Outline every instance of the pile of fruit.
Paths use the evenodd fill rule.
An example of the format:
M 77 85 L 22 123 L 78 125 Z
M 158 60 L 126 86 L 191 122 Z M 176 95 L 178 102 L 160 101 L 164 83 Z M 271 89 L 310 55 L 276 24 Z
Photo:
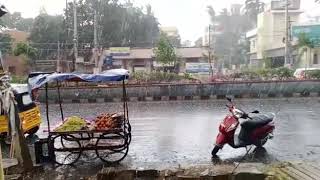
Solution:
M 64 120 L 63 124 L 56 128 L 54 131 L 59 132 L 74 131 L 78 131 L 86 129 L 87 125 L 87 122 L 83 119 L 79 117 L 75 116 L 71 116 L 73 117 L 69 117 Z
M 96 117 L 96 119 L 94 121 L 94 129 L 99 130 L 105 130 L 117 128 L 120 128 L 122 124 L 123 120 L 123 116 L 115 113 L 114 114 L 104 113 Z

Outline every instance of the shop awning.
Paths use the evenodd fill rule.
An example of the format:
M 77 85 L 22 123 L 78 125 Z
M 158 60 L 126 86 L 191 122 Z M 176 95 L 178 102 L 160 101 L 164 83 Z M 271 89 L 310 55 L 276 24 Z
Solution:
M 124 69 L 111 69 L 113 70 L 108 70 L 103 72 L 99 74 L 90 74 L 70 73 L 37 73 L 37 75 L 30 75 L 28 81 L 28 83 L 31 89 L 35 89 L 40 87 L 47 83 L 59 81 L 59 82 L 64 81 L 85 82 L 94 82 L 99 83 L 117 81 L 121 81 L 129 78 L 129 74 L 128 70 Z

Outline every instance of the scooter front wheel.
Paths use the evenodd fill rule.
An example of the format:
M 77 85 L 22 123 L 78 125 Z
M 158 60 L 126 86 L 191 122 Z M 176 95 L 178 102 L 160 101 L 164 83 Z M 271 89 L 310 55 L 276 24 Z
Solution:
M 221 149 L 219 148 L 221 147 L 215 146 L 212 151 L 211 154 L 212 156 L 216 156 L 217 152 Z

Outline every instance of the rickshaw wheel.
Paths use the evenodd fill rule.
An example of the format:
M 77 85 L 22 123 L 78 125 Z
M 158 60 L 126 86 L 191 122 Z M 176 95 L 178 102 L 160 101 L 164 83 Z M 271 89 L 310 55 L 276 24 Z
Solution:
M 74 136 L 70 135 L 58 135 L 52 139 L 53 145 L 54 160 L 57 164 L 62 165 L 71 165 L 78 161 L 79 157 L 80 158 L 82 151 L 80 142 Z
M 121 134 L 104 134 L 99 137 L 96 143 L 96 155 L 104 162 L 111 164 L 119 163 L 121 161 L 127 156 L 129 148 L 128 143 L 125 137 Z

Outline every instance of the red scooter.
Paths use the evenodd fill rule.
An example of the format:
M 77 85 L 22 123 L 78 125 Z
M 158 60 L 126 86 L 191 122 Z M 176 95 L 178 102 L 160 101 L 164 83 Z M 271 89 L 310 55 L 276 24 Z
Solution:
M 230 98 L 226 98 L 230 103 L 226 105 L 229 110 L 231 114 L 227 115 L 221 123 L 219 127 L 219 133 L 216 138 L 216 142 L 214 147 L 212 151 L 213 158 L 221 148 L 222 149 L 225 144 L 229 144 L 232 148 L 238 148 L 245 147 L 250 145 L 254 145 L 258 147 L 262 147 L 267 141 L 273 137 L 273 132 L 275 128 L 274 121 L 275 115 L 272 113 L 257 115 L 252 117 L 244 111 L 236 108 L 234 102 Z M 240 124 L 241 128 L 239 134 L 235 134 L 237 128 Z M 250 113 L 258 114 L 260 112 L 256 110 Z M 239 119 L 243 119 L 245 120 L 239 124 Z

